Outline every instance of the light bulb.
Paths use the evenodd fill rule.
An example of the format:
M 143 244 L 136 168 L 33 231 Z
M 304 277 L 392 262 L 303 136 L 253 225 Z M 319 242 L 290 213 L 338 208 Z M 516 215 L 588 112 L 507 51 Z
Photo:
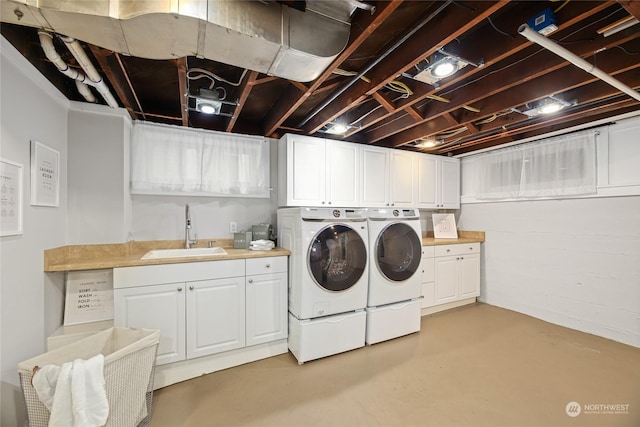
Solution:
M 215 107 L 210 104 L 200 104 L 200 110 L 202 113 L 209 114 L 214 114 L 215 112 Z
M 549 114 L 554 113 L 562 109 L 562 105 L 558 103 L 554 102 L 555 103 L 549 103 L 545 105 L 540 108 L 540 112 L 543 114 Z
M 458 69 L 452 61 L 445 61 L 435 66 L 432 71 L 432 74 L 437 77 L 445 77 L 451 75 Z

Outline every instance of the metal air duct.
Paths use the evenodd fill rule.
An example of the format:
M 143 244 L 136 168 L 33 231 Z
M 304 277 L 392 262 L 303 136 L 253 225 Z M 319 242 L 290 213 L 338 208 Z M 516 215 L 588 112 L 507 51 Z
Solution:
M 123 54 L 150 59 L 170 59 L 188 56 L 197 56 L 283 78 L 304 82 L 314 80 L 346 46 L 350 32 L 350 17 L 355 8 L 366 6 L 356 1 L 307 0 L 305 12 L 272 1 L 220 0 L 159 0 L 149 1 L 115 0 L 4 0 L 0 2 L 0 16 L 3 22 L 45 29 Z

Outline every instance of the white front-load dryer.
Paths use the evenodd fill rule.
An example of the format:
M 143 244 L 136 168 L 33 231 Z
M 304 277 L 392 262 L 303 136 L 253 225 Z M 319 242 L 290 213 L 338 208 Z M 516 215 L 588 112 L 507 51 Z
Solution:
M 277 217 L 278 245 L 290 250 L 289 267 L 289 348 L 300 363 L 364 346 L 365 342 L 366 316 L 369 271 L 368 232 L 366 209 L 320 208 L 303 208 L 278 208 Z
M 418 209 L 368 209 L 370 263 L 369 267 L 369 283 L 368 302 L 366 310 L 366 344 L 372 344 L 416 332 L 420 330 L 421 306 L 421 281 L 422 234 Z

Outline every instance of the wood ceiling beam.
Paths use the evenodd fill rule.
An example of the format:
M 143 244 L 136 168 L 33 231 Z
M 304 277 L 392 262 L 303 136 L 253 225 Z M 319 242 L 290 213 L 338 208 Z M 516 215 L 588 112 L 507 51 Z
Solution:
M 424 119 L 424 118 L 413 106 L 409 106 L 405 108 L 406 113 L 416 121 L 421 123 Z
M 472 103 L 477 107 L 481 106 L 483 117 L 502 111 L 484 108 L 479 102 L 492 95 L 499 94 L 503 98 L 509 98 L 502 92 L 517 86 L 519 91 L 511 91 L 509 96 L 518 96 L 525 85 L 531 86 L 531 81 L 535 80 L 534 84 L 539 82 L 541 77 L 566 67 L 569 63 L 546 51 L 542 51 L 526 61 L 523 61 L 503 71 L 492 74 L 481 80 L 466 86 L 464 91 L 453 92 L 444 96 L 451 96 L 450 103 L 433 103 L 428 107 L 428 111 L 424 111 L 425 121 L 414 126 L 397 132 L 389 127 L 383 128 L 378 128 L 374 131 L 367 133 L 367 140 L 374 142 L 385 139 L 383 145 L 397 147 L 424 136 L 424 130 L 431 127 L 422 128 L 425 123 L 437 116 L 450 112 Z M 587 42 L 573 52 L 579 56 L 588 57 L 595 51 L 594 45 L 602 45 L 602 42 Z M 591 76 L 589 74 L 572 66 L 569 72 L 571 76 L 575 76 L 574 71 L 579 70 L 580 75 Z M 606 50 L 598 54 L 606 57 L 615 56 Z M 640 34 L 634 34 L 618 41 L 638 38 Z M 564 90 L 569 86 L 564 86 L 560 83 L 555 92 Z M 526 101 L 512 102 L 513 106 L 534 100 L 530 99 Z M 546 93 L 539 89 L 539 98 L 551 93 Z
M 497 2 L 487 2 L 483 1 L 469 2 L 469 6 L 473 11 L 450 5 L 435 18 L 439 21 L 439 25 L 435 26 L 426 25 L 415 33 L 403 44 L 391 53 L 367 74 L 370 83 L 361 80 L 342 93 L 330 104 L 310 120 L 303 128 L 308 135 L 316 132 L 326 124 L 358 104 L 366 96 L 379 90 L 407 69 L 435 52 L 438 47 L 446 45 L 472 28 L 492 14 L 509 3 L 502 0 Z
M 493 65 L 515 54 L 532 44 L 523 37 L 518 37 L 517 28 L 528 17 L 535 15 L 539 10 L 539 5 L 535 2 L 526 2 L 500 16 L 500 23 L 505 27 L 497 29 L 512 36 L 501 34 L 490 25 L 484 27 L 475 32 L 473 38 L 465 40 L 458 48 L 458 53 L 462 58 L 476 59 L 477 52 L 483 52 L 484 66 L 479 68 L 467 67 L 450 78 L 441 81 L 438 89 L 427 84 L 419 83 L 412 88 L 414 94 L 408 98 L 399 100 L 397 104 L 398 110 L 392 113 L 379 113 L 368 116 L 355 133 L 361 132 L 396 113 L 403 114 L 402 108 L 413 105 L 428 98 L 429 96 L 455 86 L 474 75 L 488 69 Z M 559 37 L 569 32 L 571 27 L 615 4 L 614 0 L 603 2 L 574 2 L 570 8 L 564 8 L 558 12 L 559 29 L 554 36 Z
M 189 123 L 188 99 L 187 94 L 188 90 L 187 85 L 187 57 L 183 57 L 174 60 L 177 69 L 179 90 L 179 97 L 181 117 L 182 126 L 188 127 Z
M 368 11 L 358 10 L 351 24 L 351 33 L 349 41 L 346 47 L 317 79 L 313 81 L 307 90 L 301 94 L 292 95 L 288 89 L 286 95 L 281 97 L 265 120 L 264 135 L 269 136 L 304 103 L 306 99 L 314 93 L 325 81 L 331 77 L 333 73 L 355 50 L 363 44 L 366 40 L 400 5 L 404 0 L 392 0 L 388 1 L 380 1 L 376 3 L 376 11 L 372 16 Z
M 627 11 L 637 19 L 640 20 L 640 1 L 636 0 L 618 0 L 618 3 L 622 5 Z
M 125 69 L 117 53 L 93 45 L 89 45 L 91 51 L 107 80 L 113 88 L 116 94 L 123 106 L 134 120 L 138 118 L 138 111 L 144 119 L 144 112 L 143 112 Z
M 386 110 L 390 112 L 396 110 L 396 109 L 392 102 L 385 96 L 378 92 L 374 92 L 372 95 L 375 100 Z
M 240 89 L 240 94 L 238 98 L 238 102 L 234 110 L 233 114 L 228 123 L 226 128 L 226 132 L 232 132 L 236 122 L 242 110 L 249 95 L 255 84 L 256 79 L 259 73 L 256 71 L 251 71 L 245 81 L 241 84 Z

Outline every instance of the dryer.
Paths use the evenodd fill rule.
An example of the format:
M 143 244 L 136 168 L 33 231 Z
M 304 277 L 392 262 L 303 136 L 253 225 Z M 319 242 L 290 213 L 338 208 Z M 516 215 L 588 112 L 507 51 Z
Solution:
M 289 312 L 289 348 L 300 363 L 364 346 L 366 326 L 366 312 L 369 274 L 368 233 L 367 213 L 365 209 L 317 208 L 278 208 L 278 245 L 290 250 L 288 302 Z
M 368 209 L 368 216 L 370 258 L 369 265 L 369 289 L 368 294 L 366 343 L 371 344 L 415 332 L 420 331 L 421 303 L 421 279 L 420 268 L 422 252 L 422 234 L 418 209 L 385 209 Z

